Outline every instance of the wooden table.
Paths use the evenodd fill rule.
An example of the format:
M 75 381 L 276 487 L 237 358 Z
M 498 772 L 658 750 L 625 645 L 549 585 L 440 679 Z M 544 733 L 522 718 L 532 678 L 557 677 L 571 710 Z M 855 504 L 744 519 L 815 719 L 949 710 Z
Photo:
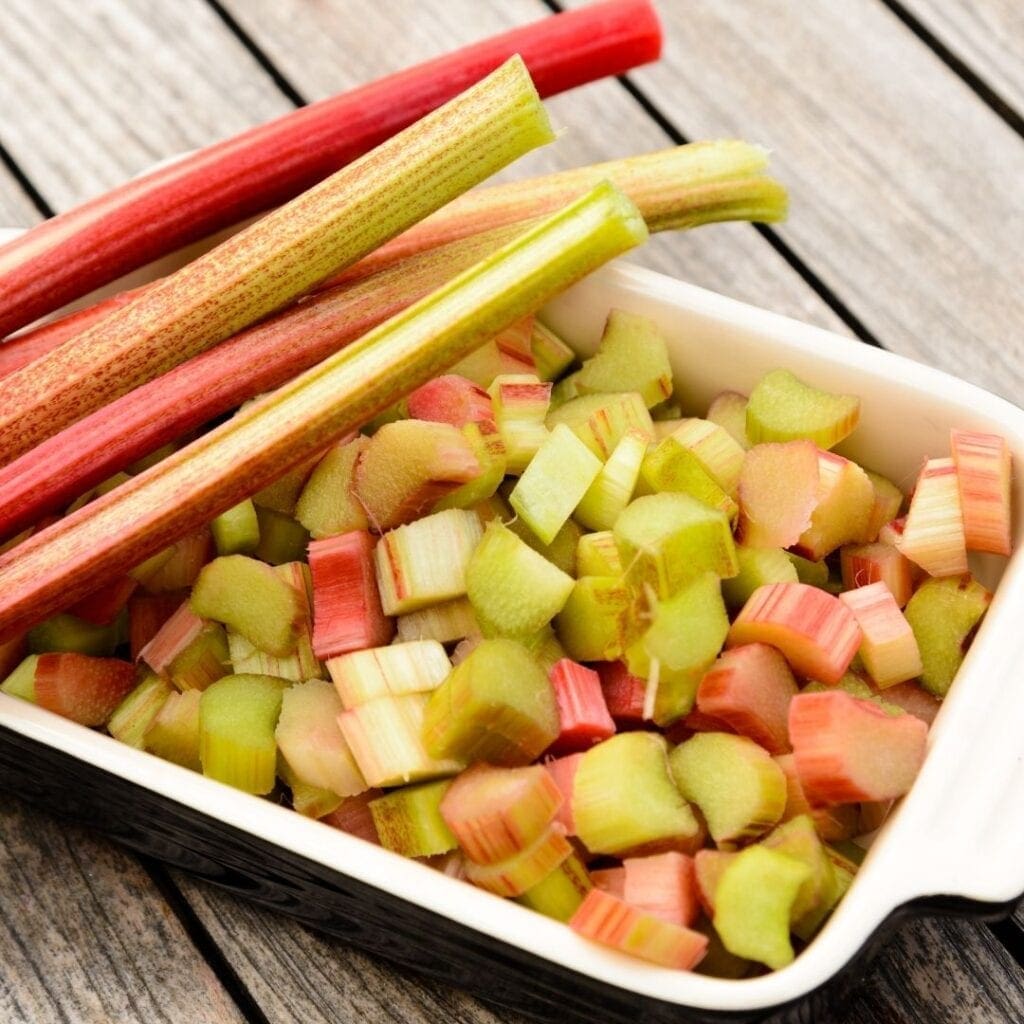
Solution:
M 523 161 L 515 173 L 562 167 L 663 147 L 670 141 L 736 135 L 768 145 L 792 193 L 792 218 L 771 231 L 736 224 L 653 241 L 639 261 L 733 296 L 830 327 L 950 370 L 1019 402 L 1024 382 L 1024 5 L 1009 0 L 660 0 L 669 42 L 662 62 L 621 80 L 597 84 L 551 102 L 554 118 L 567 131 L 556 145 Z M 4 0 L 0 11 L 0 224 L 27 225 L 110 187 L 154 162 L 493 31 L 547 15 L 554 4 L 530 0 Z M 274 916 L 65 825 L 5 794 L 0 805 L 0 1022 L 141 1022 L 496 1021 L 494 1014 L 462 994 L 412 979 Z M 894 941 L 832 1024 L 1024 1022 L 1021 921 L 992 926 L 947 920 L 912 923 Z

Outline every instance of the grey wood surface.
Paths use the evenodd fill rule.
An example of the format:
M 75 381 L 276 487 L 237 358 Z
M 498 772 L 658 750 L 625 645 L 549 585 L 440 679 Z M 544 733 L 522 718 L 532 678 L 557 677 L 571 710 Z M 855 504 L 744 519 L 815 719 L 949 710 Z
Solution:
M 969 3 L 951 2 L 947 0 L 903 0 L 903 7 L 949 50 L 976 74 L 1006 103 L 1012 106 L 1019 115 L 1024 108 L 1024 6 L 1017 0 L 973 0 Z
M 812 17 L 801 0 L 661 0 L 670 42 L 664 65 L 631 76 L 673 126 L 690 137 L 738 134 L 769 143 L 793 194 L 793 220 L 778 233 L 807 265 L 802 271 L 752 227 L 735 225 L 656 240 L 638 260 L 728 294 L 848 332 L 829 303 L 849 309 L 883 344 L 1019 395 L 1021 372 L 1020 216 L 1021 141 L 889 11 L 874 0 L 818 0 Z M 0 13 L 0 142 L 51 206 L 64 209 L 160 159 L 290 109 L 290 100 L 205 0 L 48 0 L 6 0 Z M 131 857 L 10 802 L 0 805 L 0 855 L 17 864 L 20 884 L 0 886 L 0 1021 L 236 1020 L 240 1012 L 180 926 L 160 891 Z M 406 977 L 294 924 L 175 873 L 174 881 L 229 967 L 228 988 L 241 984 L 268 1021 L 370 1020 L 493 1021 L 496 1017 L 464 995 Z M 548 11 L 539 0 L 386 0 L 228 0 L 224 6 L 276 69 L 307 99 L 314 99 Z M 916 923 L 903 931 L 832 1023 L 924 1021 L 993 1024 L 1024 1020 L 1024 973 L 987 929 L 971 922 Z M 552 101 L 553 118 L 567 130 L 556 145 L 523 161 L 518 174 L 664 147 L 670 138 L 621 84 L 607 81 Z M 986 38 L 985 26 L 1011 12 L 1008 0 L 985 0 L 981 14 L 967 13 L 967 0 L 916 0 L 910 7 L 942 9 L 946 45 L 968 60 L 1002 61 L 1013 76 L 1013 45 Z M 0 169 L 0 215 L 5 223 L 31 223 L 37 215 L 15 180 Z M 125 954 L 89 898 L 132 921 L 132 950 Z M 54 855 L 60 843 L 85 852 L 86 871 Z M 26 896 L 46 887 L 54 864 L 63 879 L 52 899 Z M 28 962 L 46 965 L 43 985 Z

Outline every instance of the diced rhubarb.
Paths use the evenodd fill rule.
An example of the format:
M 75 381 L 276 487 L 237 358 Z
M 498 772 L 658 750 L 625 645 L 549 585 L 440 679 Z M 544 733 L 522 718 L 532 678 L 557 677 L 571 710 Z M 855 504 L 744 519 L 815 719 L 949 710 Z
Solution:
M 715 895 L 719 881 L 727 868 L 735 859 L 738 854 L 736 852 L 708 849 L 697 850 L 694 856 L 694 879 L 697 897 L 707 916 L 713 916 L 715 907 Z
M 750 449 L 751 443 L 746 432 L 746 410 L 748 402 L 747 396 L 737 392 L 727 391 L 717 395 L 708 408 L 707 420 L 723 427 L 743 449 Z
M 68 609 L 71 614 L 95 625 L 110 625 L 126 606 L 139 583 L 128 575 L 117 578 L 87 597 L 77 602 Z
M 578 854 L 573 853 L 545 878 L 518 896 L 517 902 L 551 918 L 568 923 L 593 885 L 586 867 Z
M 85 726 L 103 726 L 136 684 L 135 666 L 127 662 L 109 658 L 97 658 L 75 653 L 41 654 L 36 662 L 34 682 L 36 704 Z
M 381 845 L 369 803 L 383 795 L 380 789 L 369 789 L 364 793 L 345 799 L 337 809 L 319 819 L 326 824 L 377 845 Z
M 451 783 L 448 779 L 394 790 L 371 801 L 369 807 L 381 845 L 406 857 L 426 857 L 444 854 L 457 848 L 457 841 L 445 822 L 441 812 L 441 805 Z
M 132 660 L 137 661 L 146 645 L 155 637 L 163 626 L 186 600 L 181 593 L 173 593 L 153 595 L 138 593 L 131 598 L 128 606 L 129 628 L 129 641 Z
M 457 598 L 467 593 L 471 560 L 478 549 L 482 531 L 479 517 L 474 512 L 458 509 L 447 509 L 389 531 L 379 541 L 374 552 L 377 585 L 383 612 L 388 615 L 401 615 L 435 604 Z M 374 646 L 365 643 L 358 646 Z
M 699 457 L 673 433 L 659 441 L 645 456 L 641 465 L 639 489 L 647 493 L 677 493 L 686 494 L 711 507 L 723 511 L 731 522 L 736 519 L 738 508 L 736 502 L 720 485 Z
M 558 637 L 569 656 L 579 661 L 604 661 L 621 657 L 624 653 L 629 611 L 632 603 L 629 589 L 618 576 L 581 576 L 576 581 L 556 621 Z
M 810 524 L 793 547 L 795 552 L 815 562 L 819 562 L 842 544 L 866 541 L 871 535 L 870 521 L 875 499 L 875 493 L 869 477 L 856 463 L 830 452 L 818 452 L 819 484 L 816 504 L 811 514 Z
M 683 970 L 691 970 L 698 964 L 706 952 L 708 940 L 705 935 L 636 908 L 601 889 L 595 888 L 590 891 L 570 921 L 570 927 L 580 935 L 607 946 L 662 966 Z
M 139 581 L 148 593 L 163 593 L 181 590 L 193 586 L 203 566 L 209 561 L 213 554 L 212 536 L 208 528 L 204 527 L 183 537 L 170 547 L 169 554 L 158 553 L 129 573 Z
M 827 692 L 800 694 L 791 702 L 789 726 L 800 781 L 808 800 L 813 804 L 846 803 L 892 799 L 903 795 L 909 790 L 924 760 L 928 726 L 914 715 L 891 716 L 871 701 L 858 700 L 839 690 Z
M 138 657 L 159 675 L 167 675 L 172 662 L 202 631 L 204 620 L 194 613 L 187 599 L 169 616 L 160 629 L 139 653 Z
M 495 423 L 492 401 L 486 391 L 467 379 L 454 374 L 439 376 L 415 390 L 408 396 L 407 405 L 409 415 L 412 419 L 447 423 L 460 427 L 471 422 Z
M 144 741 L 145 749 L 166 760 L 195 771 L 201 771 L 200 750 L 200 707 L 202 691 L 194 689 L 181 692 L 171 692 L 146 730 Z
M 170 685 L 164 680 L 152 673 L 146 673 L 142 679 L 117 707 L 106 723 L 107 731 L 116 739 L 138 749 L 144 749 L 147 730 L 172 692 Z
M 1010 504 L 1011 456 L 1005 439 L 999 435 L 953 429 L 951 433 L 951 449 L 958 483 L 966 544 L 967 549 L 1005 555 L 1010 555 L 1011 509 Z
M 318 463 L 306 482 L 295 506 L 295 517 L 310 533 L 317 540 L 369 527 L 366 514 L 354 495 L 352 485 L 356 461 L 369 443 L 369 438 L 360 435 L 333 445 Z
M 583 525 L 594 530 L 611 531 L 617 518 L 629 503 L 636 487 L 648 445 L 647 437 L 637 431 L 626 431 L 575 509 L 574 518 Z
M 884 688 L 920 676 L 922 669 L 921 656 L 913 630 L 901 611 L 893 595 L 884 582 L 878 582 L 840 594 L 839 599 L 852 611 L 863 634 L 859 653 L 873 680 L 880 687 Z
M 421 640 L 434 640 L 446 644 L 479 634 L 479 627 L 468 598 L 457 598 L 402 615 L 397 618 L 397 639 L 402 642 Z
M 403 420 L 386 424 L 374 435 L 356 462 L 353 487 L 356 499 L 362 506 L 373 529 L 379 533 L 419 518 L 427 513 L 443 498 L 459 487 L 479 477 L 482 468 L 465 433 L 448 422 L 429 422 L 418 420 Z
M 957 471 L 953 458 L 928 459 L 917 480 L 903 532 L 896 545 L 900 552 L 931 575 L 937 577 L 957 576 L 968 571 L 965 529 Z
M 354 531 L 349 533 L 309 543 L 309 564 L 313 578 L 314 649 L 318 658 L 325 659 L 350 651 L 387 644 L 393 635 L 393 623 L 382 611 L 373 560 L 375 540 L 367 531 Z
M 886 688 L 883 696 L 886 704 L 902 708 L 905 711 L 919 718 L 930 726 L 934 721 L 942 705 L 941 700 L 924 689 L 916 682 L 905 682 Z
M 492 864 L 514 857 L 535 842 L 550 827 L 564 798 L 551 775 L 540 765 L 518 768 L 498 768 L 479 763 L 453 780 L 440 805 L 441 814 L 468 858 L 476 864 Z
M 623 861 L 624 877 L 622 899 L 634 907 L 681 926 L 692 926 L 701 912 L 697 893 L 693 858 L 681 853 L 671 851 L 666 853 L 640 858 L 628 858 Z
M 654 440 L 654 430 L 650 414 L 642 397 L 637 391 L 611 394 L 582 395 L 551 411 L 546 420 L 548 429 L 552 429 L 561 422 L 567 425 L 593 453 L 603 460 L 608 459 L 627 431 L 635 431 L 650 440 Z
M 569 659 L 560 659 L 548 674 L 553 686 L 559 714 L 560 733 L 552 747 L 553 752 L 562 753 L 583 750 L 615 734 L 615 725 L 605 703 L 598 673 Z
M 868 542 L 875 540 L 882 527 L 897 517 L 903 505 L 904 495 L 898 486 L 888 479 L 869 470 L 865 470 L 874 491 L 874 503 L 865 534 Z
M 797 440 L 783 443 L 759 444 L 748 451 L 737 482 L 740 509 L 739 534 L 744 545 L 753 548 L 785 548 L 794 545 L 811 524 L 811 517 L 818 500 L 819 488 L 819 470 L 818 451 L 810 441 Z
M 723 653 L 703 678 L 697 692 L 697 707 L 701 712 L 726 722 L 732 731 L 750 738 L 774 755 L 789 750 L 788 723 L 789 702 L 797 692 L 796 682 L 786 661 L 776 649 L 765 644 L 755 643 L 732 648 Z
M 746 408 L 746 434 L 755 445 L 764 442 L 782 442 L 805 439 L 826 450 L 832 448 L 853 431 L 859 421 L 860 399 L 856 396 L 825 392 L 803 382 L 786 369 L 776 369 L 762 377 L 751 394 Z
M 612 309 L 608 315 L 601 341 L 595 354 L 584 362 L 576 382 L 580 394 L 634 392 L 640 393 L 649 409 L 672 396 L 673 378 L 665 338 L 657 324 L 649 318 L 622 309 Z
M 551 384 L 540 380 L 532 374 L 503 374 L 494 379 L 489 389 L 495 420 L 506 449 L 508 474 L 517 474 L 523 471 L 546 439 L 548 432 L 545 421 L 550 402 Z
M 840 552 L 843 586 L 847 591 L 881 582 L 889 589 L 899 608 L 904 607 L 913 593 L 913 570 L 910 561 L 890 544 L 878 542 L 872 544 L 843 546 Z
M 895 519 L 884 525 L 879 531 L 878 542 L 884 544 L 897 547 L 905 531 L 906 523 L 906 515 Z
M 399 643 L 350 652 L 328 660 L 327 667 L 343 705 L 347 709 L 377 698 L 390 695 L 399 696 L 410 693 L 431 693 L 451 674 L 452 666 L 440 642 L 429 640 Z
M 781 820 L 785 822 L 804 814 L 809 815 L 819 836 L 827 842 L 847 840 L 858 833 L 858 813 L 856 805 L 811 806 L 804 792 L 797 769 L 795 756 L 790 753 L 776 756 L 774 760 L 785 776 L 787 789 L 786 805 Z
M 599 663 L 597 667 L 601 682 L 602 691 L 607 708 L 613 719 L 623 724 L 640 724 L 644 719 L 644 706 L 647 687 L 647 680 L 631 674 L 624 663 L 620 661 Z
M 592 576 L 601 576 L 622 577 L 623 567 L 613 533 L 609 530 L 583 534 L 577 543 L 576 572 L 577 577 Z
M 536 374 L 544 381 L 554 381 L 563 375 L 575 361 L 577 355 L 556 333 L 536 318 L 532 318 L 532 329 L 530 339 L 530 348 L 534 361 Z
M 518 896 L 537 885 L 569 857 L 573 852 L 573 847 L 556 826 L 551 826 L 525 849 L 504 860 L 485 864 L 478 864 L 469 859 L 465 863 L 465 874 L 468 881 L 497 895 L 505 897 Z
M 625 868 L 620 866 L 595 870 L 591 872 L 591 878 L 595 886 L 603 891 L 620 899 L 624 899 L 625 881 Z
M 852 613 L 837 598 L 815 587 L 800 583 L 782 583 L 761 587 L 752 596 L 733 623 L 727 639 L 728 648 L 750 643 L 764 643 L 778 648 L 796 673 L 827 683 L 837 683 L 849 666 L 861 643 L 861 631 Z
M 576 753 L 545 761 L 543 766 L 549 774 L 561 793 L 563 798 L 556 813 L 555 819 L 564 829 L 566 835 L 575 835 L 575 825 L 572 813 L 572 802 L 575 776 L 583 753 Z

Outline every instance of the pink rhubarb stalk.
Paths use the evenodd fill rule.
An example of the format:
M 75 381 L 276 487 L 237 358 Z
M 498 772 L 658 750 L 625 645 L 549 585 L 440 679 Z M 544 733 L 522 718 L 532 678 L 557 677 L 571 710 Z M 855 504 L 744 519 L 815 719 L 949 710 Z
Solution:
M 294 301 L 340 268 L 349 265 L 529 150 L 553 138 L 547 117 L 521 60 L 514 57 L 491 75 L 357 161 L 208 252 L 43 357 L 0 380 L 0 462 L 6 462 L 103 405 Z
M 364 154 L 488 74 L 514 54 L 521 54 L 542 95 L 551 95 L 656 59 L 661 50 L 661 29 L 649 0 L 613 0 L 534 22 L 301 109 L 216 144 L 141 177 L 42 224 L 0 249 L 0 337 L 141 265 L 288 200 Z

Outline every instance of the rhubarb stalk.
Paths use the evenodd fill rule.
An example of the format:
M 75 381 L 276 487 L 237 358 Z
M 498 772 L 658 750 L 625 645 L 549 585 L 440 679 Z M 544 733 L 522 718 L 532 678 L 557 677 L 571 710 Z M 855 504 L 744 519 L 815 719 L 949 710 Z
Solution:
M 601 264 L 643 241 L 648 233 L 636 207 L 612 185 L 603 184 L 352 345 L 242 411 L 226 423 L 0 557 L 0 637 L 9 635 L 88 593 L 251 494 L 299 462 L 355 428 L 504 329 Z
M 514 54 L 521 54 L 542 95 L 551 95 L 656 59 L 661 51 L 661 30 L 649 0 L 614 0 L 534 22 L 285 115 L 152 172 L 46 222 L 0 249 L 0 337 L 133 269 L 289 199 L 370 150 L 483 77 Z
M 0 463 L 10 460 L 74 421 L 292 302 L 331 274 L 357 260 L 524 153 L 553 138 L 547 116 L 521 59 L 514 57 L 487 78 L 344 169 L 195 260 L 65 344 L 0 381 Z

